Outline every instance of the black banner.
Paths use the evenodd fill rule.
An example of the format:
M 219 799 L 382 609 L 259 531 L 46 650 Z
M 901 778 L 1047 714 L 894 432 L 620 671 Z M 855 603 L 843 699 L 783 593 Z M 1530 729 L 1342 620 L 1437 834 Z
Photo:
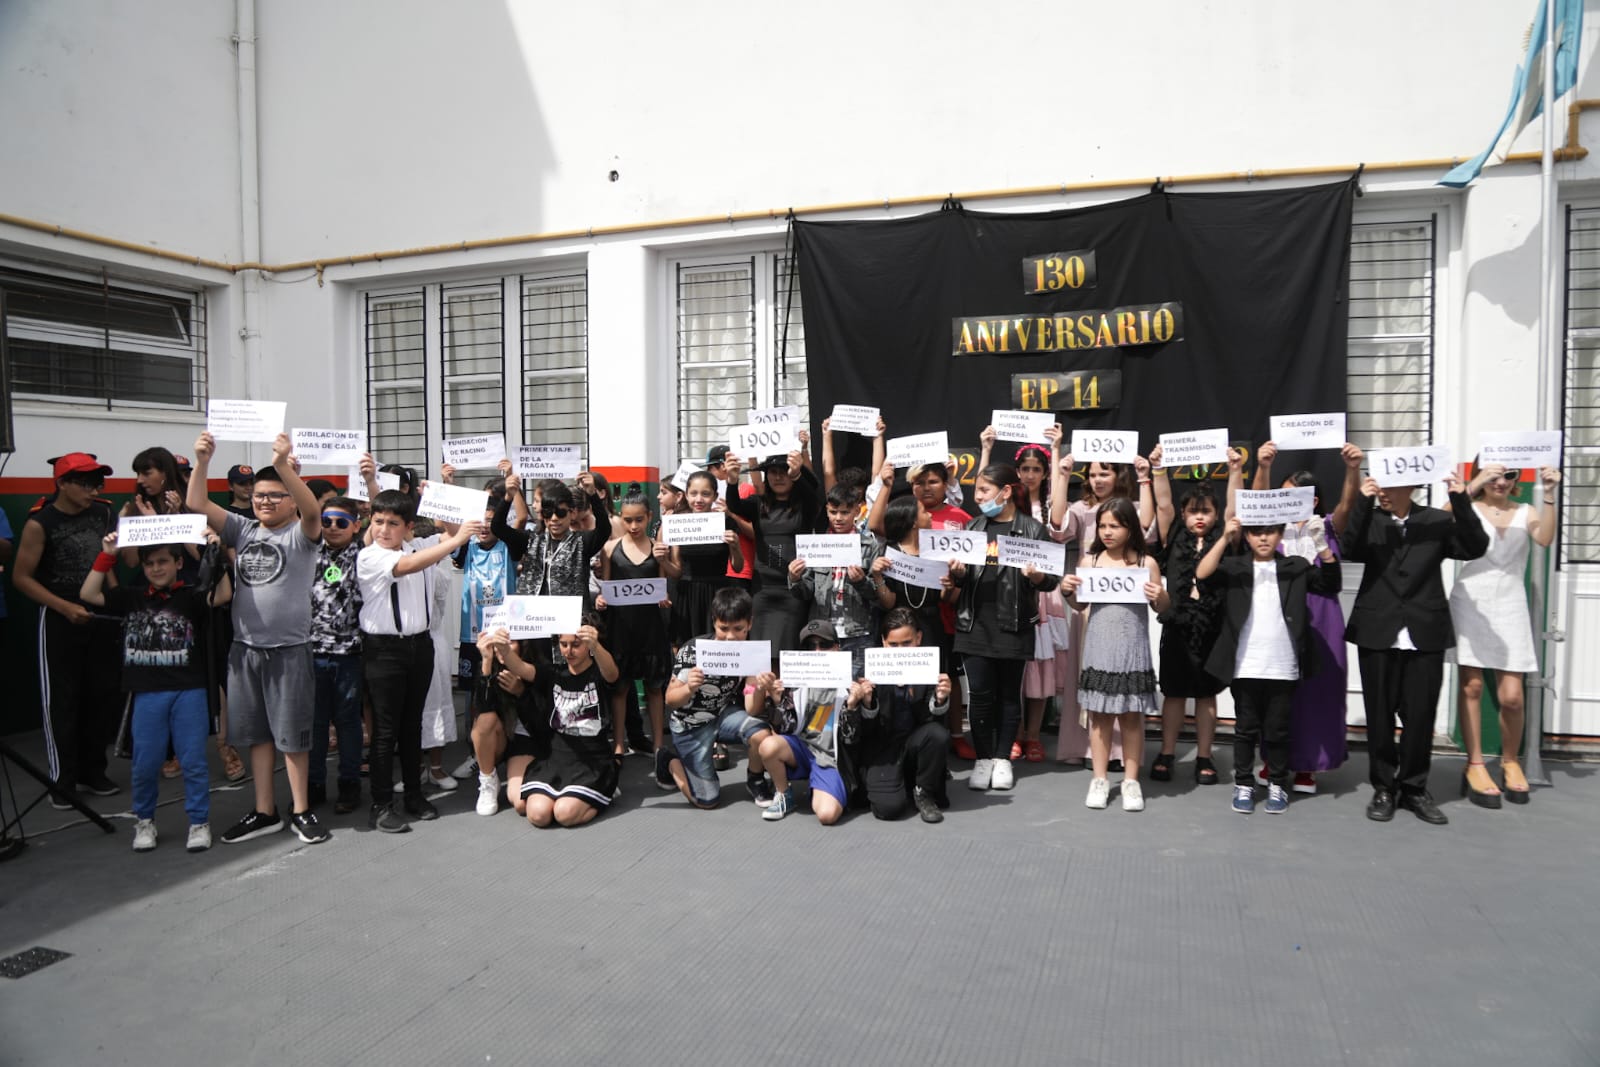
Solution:
M 902 220 L 794 223 L 803 304 L 812 435 L 836 402 L 879 406 L 891 437 L 945 429 L 955 441 L 974 439 L 994 408 L 1012 405 L 1016 378 L 1069 377 L 1092 367 L 1120 372 L 1120 401 L 1074 414 L 1073 427 L 1137 429 L 1150 442 L 1160 433 L 1226 425 L 1235 439 L 1261 442 L 1273 414 L 1345 410 L 1349 238 L 1353 184 L 1348 182 L 1283 190 L 1212 193 L 1159 192 L 1089 208 L 1022 214 L 950 209 Z M 1027 295 L 1018 290 L 1018 264 L 1043 249 L 1094 249 L 1098 285 Z M 1297 455 L 1298 467 L 1316 461 L 1327 501 L 1341 470 L 1332 451 Z M 868 441 L 844 437 L 839 465 L 868 463 Z M 962 322 L 970 325 L 971 354 L 960 354 Z

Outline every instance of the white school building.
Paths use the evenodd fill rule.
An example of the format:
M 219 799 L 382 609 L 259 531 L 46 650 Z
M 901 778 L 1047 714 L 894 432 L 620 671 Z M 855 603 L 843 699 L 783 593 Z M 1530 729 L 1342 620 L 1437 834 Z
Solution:
M 1591 10 L 1577 86 L 1556 109 L 1557 211 L 1542 219 L 1538 121 L 1517 140 L 1515 154 L 1461 192 L 1435 184 L 1452 163 L 1481 150 L 1503 114 L 1535 0 L 1349 0 L 1341 5 L 1169 0 L 1140 4 L 728 2 L 561 4 L 528 0 L 7 0 L 0 20 L 0 287 L 15 441 L 0 487 L 14 529 L 62 451 L 92 450 L 128 479 L 131 456 L 149 444 L 189 453 L 210 397 L 284 400 L 290 426 L 366 428 L 378 459 L 437 470 L 443 438 L 503 430 L 509 442 L 579 444 L 595 469 L 647 481 L 706 451 L 731 411 L 806 400 L 803 312 L 786 268 L 785 218 L 889 219 L 935 210 L 948 194 L 985 211 L 1081 206 L 1140 194 L 1157 179 L 1182 192 L 1337 181 L 1365 163 L 1354 218 L 1348 370 L 1351 436 L 1361 445 L 1436 442 L 1470 458 L 1480 432 L 1545 427 L 1566 431 L 1562 526 L 1535 624 L 1546 639 L 1543 683 L 1530 691 L 1552 747 L 1600 743 L 1600 86 L 1591 55 L 1600 23 Z M 268 448 L 226 444 L 217 465 L 267 460 Z M 1552 271 L 1540 277 L 1543 228 L 1555 243 Z M 1455 703 L 1448 683 L 1437 725 L 1447 734 Z M 1552 349 L 1540 355 L 1541 322 L 1555 323 Z

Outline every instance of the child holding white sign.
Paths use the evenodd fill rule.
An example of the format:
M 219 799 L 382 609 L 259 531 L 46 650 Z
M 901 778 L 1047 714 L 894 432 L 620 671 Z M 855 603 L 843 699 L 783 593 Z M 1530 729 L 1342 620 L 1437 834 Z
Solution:
M 1093 774 L 1085 806 L 1099 810 L 1108 805 L 1110 786 L 1107 776 L 1114 726 L 1120 724 L 1124 749 L 1123 811 L 1143 811 L 1144 803 L 1138 777 L 1142 757 L 1144 717 L 1156 711 L 1156 682 L 1148 637 L 1149 611 L 1163 612 L 1170 607 L 1170 598 L 1162 585 L 1158 563 L 1148 555 L 1138 513 L 1129 499 L 1119 497 L 1099 506 L 1095 516 L 1096 536 L 1084 567 L 1134 571 L 1144 577 L 1145 603 L 1096 603 L 1090 607 L 1082 641 L 1078 701 L 1090 729 Z M 1073 573 L 1062 580 L 1071 607 L 1078 609 L 1076 594 L 1081 580 Z
M 842 483 L 827 491 L 826 507 L 830 533 L 860 539 L 859 566 L 810 567 L 802 557 L 789 563 L 787 578 L 790 591 L 809 606 L 810 620 L 824 620 L 830 623 L 843 649 L 851 652 L 855 676 L 861 675 L 863 650 L 876 641 L 876 611 L 893 607 L 893 597 L 882 577 L 872 569 L 883 550 L 871 533 L 858 534 L 855 525 L 858 508 L 855 491 Z
M 1222 626 L 1204 667 L 1213 677 L 1230 684 L 1235 706 L 1233 811 L 1248 815 L 1254 808 L 1253 760 L 1258 744 L 1265 747 L 1269 783 L 1266 812 L 1285 813 L 1289 803 L 1289 746 L 1292 696 L 1310 658 L 1308 601 L 1310 592 L 1336 597 L 1341 588 L 1341 567 L 1324 540 L 1318 546 L 1319 567 L 1299 557 L 1279 554 L 1282 526 L 1243 526 L 1237 517 L 1228 518 L 1225 536 L 1212 545 L 1195 569 L 1196 581 L 1217 589 L 1223 601 Z M 1227 547 L 1242 540 L 1248 545 L 1249 555 L 1223 558 Z
M 678 646 L 711 629 L 711 603 L 717 591 L 730 584 L 729 570 L 742 571 L 746 562 L 732 516 L 725 513 L 723 543 L 708 545 L 680 545 L 671 547 L 671 562 L 680 574 L 677 597 L 672 608 L 671 639 Z M 710 471 L 698 471 L 688 477 L 684 495 L 689 512 L 704 514 L 714 511 L 720 503 L 720 482 Z
M 638 681 L 643 683 L 653 751 L 663 743 L 665 691 L 672 672 L 672 650 L 667 631 L 666 614 L 672 603 L 608 606 L 603 595 L 596 600 L 596 609 L 606 614 L 620 680 L 613 692 L 616 716 L 623 716 L 627 699 L 626 688 Z M 651 513 L 642 493 L 632 492 L 622 498 L 618 517 L 624 533 L 608 543 L 601 553 L 601 579 L 606 582 L 679 577 L 681 570 L 673 561 L 670 547 L 647 536 Z
M 968 786 L 973 790 L 1010 789 L 1015 782 L 1010 752 L 1021 725 L 1022 677 L 1025 663 L 1033 657 L 1039 592 L 1058 588 L 1061 578 L 1033 568 L 999 567 L 996 538 L 1001 535 L 1046 540 L 1049 536 L 1043 524 L 1016 507 L 1016 494 L 1020 484 L 1015 467 L 998 463 L 984 469 L 976 478 L 974 495 L 981 514 L 967 525 L 969 530 L 982 532 L 987 539 L 987 561 L 981 568 L 950 561 L 950 581 L 960 588 L 954 649 L 962 655 L 971 692 L 969 711 L 976 759 Z

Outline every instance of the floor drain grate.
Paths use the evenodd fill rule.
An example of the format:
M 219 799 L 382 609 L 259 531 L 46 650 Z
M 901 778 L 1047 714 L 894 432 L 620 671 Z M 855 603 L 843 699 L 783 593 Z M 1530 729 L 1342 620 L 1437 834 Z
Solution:
M 71 953 L 64 952 L 44 947 L 33 947 L 0 960 L 0 976 L 13 979 L 20 978 L 59 961 L 70 957 Z

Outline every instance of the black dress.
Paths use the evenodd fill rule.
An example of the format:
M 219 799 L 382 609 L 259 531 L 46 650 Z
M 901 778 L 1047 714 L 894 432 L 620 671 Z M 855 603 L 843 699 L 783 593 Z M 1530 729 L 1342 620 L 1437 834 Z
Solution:
M 1205 671 L 1204 664 L 1220 630 L 1220 589 L 1196 584 L 1195 573 L 1199 560 L 1220 535 L 1220 530 L 1213 528 L 1203 541 L 1197 541 L 1179 516 L 1175 518 L 1159 558 L 1172 604 L 1160 620 L 1163 624 L 1160 642 L 1159 687 L 1164 697 L 1195 698 L 1214 697 L 1227 686 Z
M 755 547 L 754 576 L 756 586 L 753 624 L 749 639 L 770 641 L 773 654 L 797 647 L 799 631 L 809 616 L 810 604 L 794 595 L 788 587 L 788 566 L 796 557 L 795 536 L 814 532 L 819 506 L 818 486 L 814 474 L 803 468 L 794 482 L 788 499 L 769 503 L 763 493 L 741 499 L 736 482 L 728 484 L 725 495 L 728 510 L 752 523 Z
M 662 608 L 654 604 L 609 607 L 605 613 L 609 646 L 619 668 L 620 678 L 626 681 L 643 680 L 647 690 L 664 689 L 671 673 L 672 655 Z M 653 554 L 640 563 L 632 562 L 620 539 L 611 551 L 610 573 L 614 581 L 662 577 L 658 561 Z
M 674 647 L 680 647 L 695 636 L 712 632 L 711 601 L 717 591 L 729 583 L 727 572 L 730 558 L 729 547 L 725 544 L 687 545 L 677 548 L 682 569 L 672 609 L 671 640 Z M 730 520 L 727 529 L 734 529 Z

